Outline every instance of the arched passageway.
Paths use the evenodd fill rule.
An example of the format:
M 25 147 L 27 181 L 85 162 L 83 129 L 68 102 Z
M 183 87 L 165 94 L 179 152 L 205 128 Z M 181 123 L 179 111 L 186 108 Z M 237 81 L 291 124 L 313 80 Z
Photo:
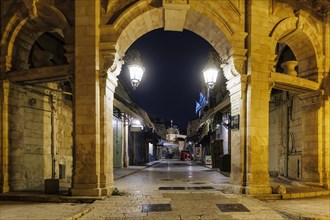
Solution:
M 298 5 L 278 0 L 272 1 L 252 1 L 248 3 L 243 1 L 164 1 L 152 0 L 124 1 L 68 1 L 64 4 L 44 0 L 34 1 L 8 1 L 4 0 L 0 2 L 3 8 L 1 16 L 1 66 L 1 158 L 0 169 L 1 191 L 17 190 L 30 177 L 23 165 L 22 153 L 31 154 L 30 137 L 26 137 L 24 142 L 16 144 L 22 133 L 33 136 L 37 133 L 29 132 L 37 127 L 38 121 L 22 128 L 23 123 L 10 123 L 12 121 L 23 122 L 22 115 L 26 106 L 36 111 L 47 110 L 41 118 L 46 120 L 38 124 L 44 128 L 48 128 L 44 122 L 52 122 L 47 115 L 51 111 L 53 100 L 43 97 L 35 103 L 33 95 L 26 97 L 21 94 L 30 94 L 26 86 L 27 81 L 34 84 L 55 83 L 45 88 L 38 88 L 48 97 L 51 92 L 58 92 L 61 102 L 54 108 L 63 109 L 69 105 L 67 118 L 63 117 L 58 109 L 55 124 L 59 128 L 67 122 L 68 127 L 58 130 L 57 137 L 67 137 L 68 141 L 57 138 L 59 149 L 68 149 L 53 152 L 69 156 L 70 160 L 57 158 L 54 166 L 48 134 L 39 132 L 37 142 L 44 146 L 45 151 L 33 144 L 33 154 L 42 153 L 45 159 L 45 171 L 41 176 L 51 179 L 55 167 L 55 176 L 60 176 L 60 171 L 72 170 L 72 176 L 64 175 L 72 185 L 72 195 L 110 195 L 114 186 L 113 169 L 113 134 L 114 93 L 118 83 L 117 79 L 122 69 L 123 57 L 131 45 L 143 35 L 160 28 L 169 31 L 189 30 L 203 38 L 227 61 L 223 68 L 226 81 L 226 90 L 229 91 L 230 115 L 235 127 L 231 132 L 231 171 L 230 182 L 240 193 L 259 194 L 270 193 L 269 172 L 280 168 L 271 162 L 270 146 L 274 145 L 269 127 L 274 116 L 270 112 L 275 89 L 298 93 L 300 97 L 289 94 L 289 99 L 293 98 L 292 107 L 289 101 L 285 111 L 292 113 L 298 98 L 304 108 L 300 113 L 302 122 L 299 129 L 303 138 L 301 142 L 302 156 L 293 164 L 299 164 L 301 171 L 301 181 L 320 185 L 326 188 L 330 187 L 329 152 L 329 56 L 329 13 L 322 1 L 306 1 Z M 286 70 L 282 73 L 275 70 L 277 59 L 277 49 L 285 45 L 290 48 L 298 62 L 298 75 L 290 75 Z M 65 55 L 65 59 L 51 60 L 48 51 L 56 52 L 51 48 L 46 48 L 48 52 L 38 50 L 35 43 L 41 44 L 45 36 L 55 39 L 65 48 L 58 53 Z M 287 149 L 292 150 L 293 131 L 289 129 L 287 137 Z M 13 84 L 19 83 L 25 84 L 19 92 L 15 92 Z M 12 103 L 26 103 L 16 108 Z M 73 100 L 66 100 L 67 95 L 72 95 Z M 13 166 L 12 160 L 17 160 L 18 166 Z M 41 58 L 44 62 L 41 66 L 37 58 Z M 14 113 L 21 118 L 15 121 Z M 64 132 L 73 130 L 72 135 Z M 314 129 L 309 129 L 310 123 Z

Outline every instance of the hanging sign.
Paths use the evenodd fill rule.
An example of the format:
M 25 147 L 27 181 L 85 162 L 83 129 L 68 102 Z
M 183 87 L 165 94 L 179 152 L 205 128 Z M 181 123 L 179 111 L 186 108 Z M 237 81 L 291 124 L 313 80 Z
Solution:
M 239 119 L 240 119 L 239 115 L 233 115 L 235 116 L 231 116 L 231 126 L 230 126 L 232 130 L 238 130 L 239 128 Z

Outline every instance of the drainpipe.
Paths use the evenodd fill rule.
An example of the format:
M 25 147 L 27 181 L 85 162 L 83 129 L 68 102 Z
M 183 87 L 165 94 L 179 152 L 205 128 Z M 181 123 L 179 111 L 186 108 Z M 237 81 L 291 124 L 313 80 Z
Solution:
M 53 103 L 54 98 L 52 94 L 50 96 L 49 94 L 49 99 L 51 110 L 51 151 L 52 169 L 52 179 L 55 179 L 55 146 L 55 133 L 54 129 L 55 121 L 54 112 L 55 110 L 54 105 L 54 101 Z
M 243 100 L 244 101 L 243 106 L 244 104 L 244 116 L 243 121 L 244 119 L 244 131 L 243 152 L 243 168 L 242 187 L 242 194 L 246 194 L 248 193 L 246 188 L 247 186 L 247 171 L 248 173 L 247 166 L 247 112 L 248 108 L 247 101 L 248 85 L 249 79 L 247 76 L 245 88 L 244 95 L 245 96 Z M 251 22 L 250 21 L 250 0 L 245 0 L 245 32 L 250 33 L 250 29 L 249 26 Z M 245 49 L 249 49 L 251 38 L 249 34 L 245 40 Z M 247 54 L 247 58 L 246 65 L 247 66 L 246 70 L 247 70 L 246 74 L 248 73 L 250 58 L 250 50 L 248 50 Z
M 291 106 L 289 96 L 289 92 L 286 92 L 286 101 L 287 105 L 286 112 L 286 138 L 285 143 L 286 141 L 285 152 L 285 156 L 284 165 L 285 171 L 284 175 L 287 177 L 288 177 L 288 173 L 289 165 L 288 167 L 289 153 L 289 149 L 290 133 L 289 134 L 290 126 L 290 116 Z

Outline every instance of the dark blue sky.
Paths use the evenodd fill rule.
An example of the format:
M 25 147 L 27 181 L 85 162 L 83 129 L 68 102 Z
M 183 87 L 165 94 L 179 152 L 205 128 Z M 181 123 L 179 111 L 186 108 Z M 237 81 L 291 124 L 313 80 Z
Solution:
M 138 49 L 140 53 L 142 61 L 146 71 L 139 86 L 136 90 L 132 90 L 129 80 L 128 68 L 125 64 L 119 77 L 131 94 L 136 104 L 152 115 L 161 117 L 166 121 L 172 120 L 180 125 L 181 129 L 186 129 L 188 121 L 196 117 L 195 110 L 195 103 L 199 98 L 200 85 L 204 82 L 201 72 L 207 61 L 209 51 L 211 47 L 207 41 L 192 32 L 185 30 L 181 32 L 164 31 L 163 29 L 158 29 L 146 34 L 135 41 L 128 51 L 134 49 Z

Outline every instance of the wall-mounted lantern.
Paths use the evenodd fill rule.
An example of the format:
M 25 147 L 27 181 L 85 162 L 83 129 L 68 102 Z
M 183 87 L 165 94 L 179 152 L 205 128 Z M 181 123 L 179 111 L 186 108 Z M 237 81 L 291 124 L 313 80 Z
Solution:
M 128 52 L 124 59 L 128 64 L 128 66 L 130 77 L 131 84 L 134 90 L 138 87 L 142 79 L 145 69 L 142 64 L 140 57 L 140 54 L 138 50 L 134 49 L 134 50 Z
M 220 70 L 226 62 L 221 58 L 215 50 L 211 50 L 209 53 L 208 58 L 208 62 L 204 69 L 202 70 L 204 78 L 206 84 L 209 89 L 213 89 L 216 83 L 217 77 Z

